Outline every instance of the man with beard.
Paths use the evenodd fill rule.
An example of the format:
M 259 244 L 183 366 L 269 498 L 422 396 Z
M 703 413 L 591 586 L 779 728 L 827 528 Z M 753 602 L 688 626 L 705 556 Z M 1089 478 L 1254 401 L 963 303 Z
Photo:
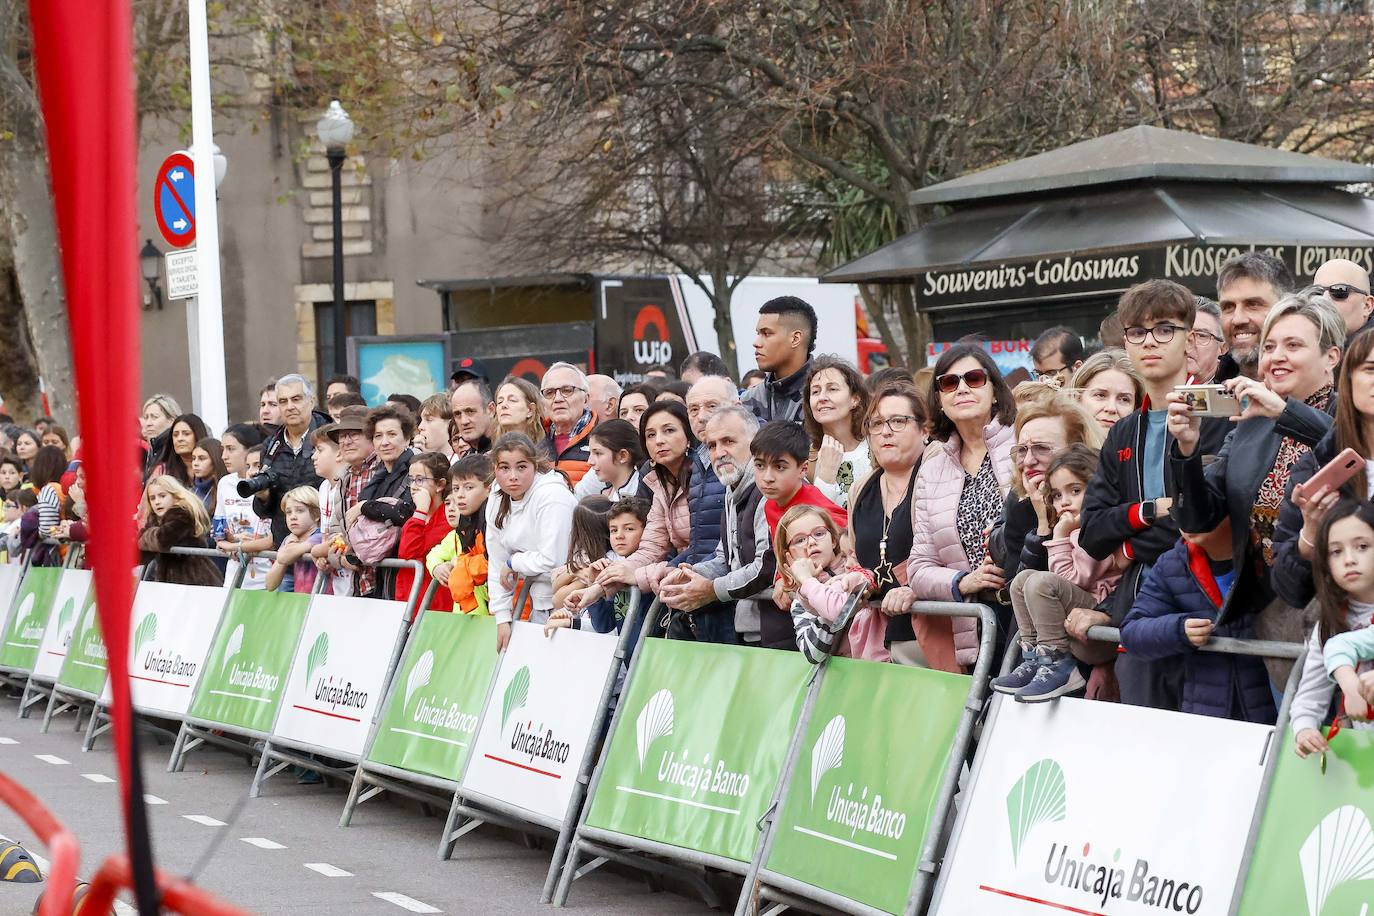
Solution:
M 1284 263 L 1274 256 L 1259 252 L 1247 252 L 1228 259 L 1220 269 L 1217 284 L 1223 331 L 1228 350 L 1221 358 L 1212 381 L 1218 384 L 1242 374 L 1255 378 L 1258 370 L 1258 351 L 1262 326 L 1271 308 L 1281 297 L 1294 289 L 1295 282 L 1292 274 Z
M 703 440 L 716 476 L 726 487 L 721 537 L 712 560 L 680 568 L 662 579 L 660 596 L 667 607 L 688 612 L 716 602 L 736 602 L 734 614 L 735 628 L 743 644 L 758 646 L 760 635 L 759 600 L 768 600 L 776 566 L 770 543 L 764 501 L 754 481 L 750 444 L 760 425 L 752 411 L 736 403 L 718 408 L 705 422 Z

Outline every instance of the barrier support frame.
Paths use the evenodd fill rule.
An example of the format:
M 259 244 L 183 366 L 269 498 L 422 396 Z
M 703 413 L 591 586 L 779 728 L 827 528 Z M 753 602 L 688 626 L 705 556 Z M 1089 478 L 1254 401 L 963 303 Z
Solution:
M 263 783 L 291 765 L 328 775 L 342 782 L 350 782 L 360 756 L 348 754 L 273 735 L 266 740 L 259 754 L 259 761 L 249 792 L 251 798 L 261 797 Z M 395 637 L 382 683 L 383 698 L 398 666 L 406 643 L 410 622 L 422 603 L 427 609 L 439 584 L 433 578 L 421 594 L 425 571 L 422 562 L 413 560 L 388 560 L 379 565 L 385 568 L 410 568 L 415 574 L 410 593 L 402 606 L 401 614 L 402 624 Z M 344 762 L 346 766 L 336 767 L 314 758 L 314 754 Z M 373 713 L 373 723 L 380 714 L 380 702 Z
M 349 792 L 339 822 L 339 827 L 349 827 L 353 815 L 359 806 L 384 792 L 391 792 L 437 808 L 451 807 L 458 785 L 457 781 L 409 771 L 383 764 L 368 761 L 368 755 L 376 739 L 384 711 L 390 702 L 397 685 L 394 675 L 385 689 L 358 762 L 354 768 Z M 418 635 L 420 621 L 424 612 L 419 612 L 410 626 L 396 669 L 409 654 L 411 641 Z M 522 606 L 530 591 L 533 582 L 527 579 L 522 584 L 514 600 L 514 607 Z M 487 688 L 488 701 L 500 663 L 494 667 Z M 437 792 L 425 791 L 414 786 L 421 786 Z
M 57 682 L 57 676 L 50 680 L 37 678 L 33 671 L 30 671 L 21 696 L 18 717 L 22 719 L 29 718 L 32 708 L 47 699 L 50 701 Z M 48 540 L 54 544 L 66 544 L 69 549 L 60 567 L 63 571 L 81 568 L 79 564 L 84 557 L 84 544 L 77 542 L 65 542 L 54 540 Z M 53 626 L 52 611 L 50 607 L 48 626 Z
M 949 750 L 930 819 L 930 827 L 924 838 L 904 910 L 906 916 L 920 912 L 937 866 L 940 843 L 979 715 L 985 705 L 998 630 L 997 617 L 985 604 L 918 601 L 911 613 L 949 617 L 976 617 L 980 622 L 980 649 Z M 747 880 L 736 909 L 737 916 L 758 912 L 753 892 L 770 897 L 779 905 L 768 912 L 777 914 L 800 903 L 821 905 L 836 912 L 868 916 L 891 916 L 885 911 L 765 868 L 776 837 L 776 824 L 796 774 L 801 742 L 812 718 L 819 693 L 818 689 L 798 722 L 795 745 L 784 769 L 777 797 L 766 816 L 763 834 L 755 858 L 752 880 Z
M 585 797 L 586 787 L 598 755 L 597 739 L 601 736 L 611 714 L 611 702 L 618 675 L 627 655 L 631 639 L 642 627 L 641 611 L 650 619 L 659 605 L 656 598 L 647 611 L 643 609 L 641 591 L 634 587 L 630 591 L 630 608 L 624 620 L 601 691 L 598 710 L 589 728 L 590 740 L 579 763 L 576 780 L 562 819 L 551 818 L 483 794 L 464 790 L 462 786 L 472 759 L 470 754 L 453 799 L 438 850 L 440 860 L 450 859 L 458 839 L 487 822 L 523 831 L 532 826 L 557 837 L 554 851 L 541 894 L 541 903 L 549 903 L 557 878 L 558 870 Z M 479 734 L 490 707 L 497 680 L 493 677 L 482 717 L 477 727 Z M 461 826 L 456 826 L 461 816 Z

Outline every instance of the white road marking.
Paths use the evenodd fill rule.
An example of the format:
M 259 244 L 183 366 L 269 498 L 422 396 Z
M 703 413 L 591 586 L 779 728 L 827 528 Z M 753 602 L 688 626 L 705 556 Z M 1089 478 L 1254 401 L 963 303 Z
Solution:
M 211 827 L 219 827 L 226 826 L 226 822 L 224 822 L 209 816 L 197 814 L 189 814 L 187 815 L 182 815 L 183 818 L 198 824 Z
M 86 773 L 81 776 L 94 783 L 103 784 L 113 783 L 117 780 L 103 774 L 97 773 Z
M 241 837 L 241 841 L 258 848 L 270 850 L 277 850 L 287 848 L 283 845 L 275 842 L 269 839 L 260 837 Z
M 407 896 L 396 892 L 374 892 L 373 896 L 396 905 L 411 912 L 428 914 L 439 913 L 443 911 Z
M 8 737 L 0 737 L 0 745 L 15 745 L 19 743 L 16 739 Z
M 34 754 L 35 758 L 53 765 L 69 765 L 69 761 L 55 755 L 47 754 Z
M 148 794 L 144 794 L 144 800 L 147 805 L 163 805 L 167 804 L 167 801 L 154 795 Z
M 320 874 L 326 877 L 353 877 L 352 873 L 327 863 L 304 863 L 304 867 Z

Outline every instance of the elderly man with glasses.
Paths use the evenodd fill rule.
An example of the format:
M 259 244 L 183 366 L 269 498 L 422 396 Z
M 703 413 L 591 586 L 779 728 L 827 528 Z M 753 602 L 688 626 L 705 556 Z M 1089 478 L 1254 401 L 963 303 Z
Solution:
M 1197 309 L 1192 328 L 1187 336 L 1186 355 L 1188 372 L 1194 384 L 1210 384 L 1216 375 L 1221 358 L 1227 351 L 1227 345 L 1222 330 L 1220 306 L 1215 302 L 1200 296 L 1194 298 Z
M 1371 293 L 1369 271 L 1352 261 L 1339 258 L 1325 261 L 1314 274 L 1313 283 L 1333 302 L 1345 321 L 1347 334 L 1351 336 L 1374 325 L 1374 297 Z
M 541 387 L 550 420 L 548 443 L 557 468 L 569 478 L 574 487 L 587 472 L 590 465 L 588 450 L 590 433 L 596 424 L 595 414 L 588 408 L 589 378 L 577 367 L 567 362 L 556 362 L 549 367 L 543 379 Z

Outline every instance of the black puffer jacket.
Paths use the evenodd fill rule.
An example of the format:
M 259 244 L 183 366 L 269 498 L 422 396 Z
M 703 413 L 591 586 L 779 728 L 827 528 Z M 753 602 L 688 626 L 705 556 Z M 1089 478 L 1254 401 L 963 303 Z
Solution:
M 278 545 L 289 534 L 280 505 L 286 493 L 298 486 L 310 486 L 318 488 L 322 481 L 313 469 L 313 446 L 309 438 L 313 431 L 332 422 L 332 417 L 317 410 L 312 412 L 309 427 L 303 436 L 299 451 L 293 451 L 287 443 L 287 434 L 284 427 L 277 430 L 263 444 L 262 470 L 272 469 L 279 475 L 278 483 L 267 491 L 266 495 L 257 497 L 252 505 L 259 518 L 271 518 L 273 543 Z

